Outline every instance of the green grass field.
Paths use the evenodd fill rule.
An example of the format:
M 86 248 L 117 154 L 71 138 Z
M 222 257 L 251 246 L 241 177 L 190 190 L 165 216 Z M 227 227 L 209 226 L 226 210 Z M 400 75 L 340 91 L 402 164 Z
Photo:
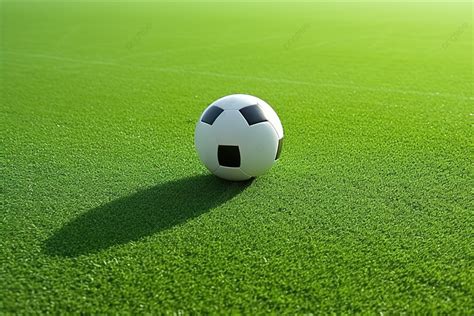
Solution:
M 1 53 L 0 57 L 2 132 L 2 208 L 0 220 L 0 313 L 66 312 L 107 313 L 261 313 L 474 314 L 474 223 L 472 191 L 472 136 L 473 98 L 472 3 L 200 3 L 95 3 L 0 2 Z M 269 102 L 279 114 L 285 130 L 285 143 L 280 161 L 268 173 L 249 183 L 229 183 L 211 176 L 198 160 L 193 144 L 194 126 L 203 109 L 215 99 L 231 93 L 254 94 Z

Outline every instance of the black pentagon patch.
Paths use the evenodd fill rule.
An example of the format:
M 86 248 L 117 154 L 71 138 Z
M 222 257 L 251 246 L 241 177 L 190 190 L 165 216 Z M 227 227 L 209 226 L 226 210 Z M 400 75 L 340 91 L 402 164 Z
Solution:
M 258 123 L 267 121 L 263 112 L 258 105 L 252 105 L 243 108 L 239 110 L 249 125 L 257 124 Z
M 219 165 L 227 167 L 240 167 L 241 160 L 240 155 L 239 147 L 237 146 L 225 145 L 219 145 L 218 148 L 218 159 Z
M 283 137 L 279 140 L 278 145 L 277 151 L 276 155 L 275 160 L 278 160 L 280 156 L 282 148 L 283 142 Z
M 213 106 L 207 110 L 204 114 L 201 120 L 201 121 L 210 125 L 212 125 L 217 118 L 224 110 L 216 106 Z

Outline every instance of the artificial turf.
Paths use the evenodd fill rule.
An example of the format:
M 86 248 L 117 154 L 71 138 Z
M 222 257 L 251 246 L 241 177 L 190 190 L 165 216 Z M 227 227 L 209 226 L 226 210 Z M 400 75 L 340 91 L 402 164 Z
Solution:
M 156 3 L 95 3 L 0 2 L 1 25 L 2 207 L 0 222 L 0 313 L 64 312 L 241 313 L 429 313 L 470 314 L 474 312 L 472 166 L 472 4 L 468 3 Z M 280 115 L 286 134 L 281 159 L 268 174 L 246 183 L 229 183 L 212 177 L 199 162 L 192 143 L 195 123 L 203 109 L 216 98 L 233 93 L 254 94 L 269 102 Z

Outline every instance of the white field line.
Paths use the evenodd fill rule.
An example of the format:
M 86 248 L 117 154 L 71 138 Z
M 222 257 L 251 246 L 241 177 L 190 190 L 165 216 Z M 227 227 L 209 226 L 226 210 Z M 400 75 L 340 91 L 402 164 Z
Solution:
M 413 95 L 433 97 L 441 97 L 462 100 L 474 100 L 474 96 L 468 96 L 446 93 L 427 91 L 422 91 L 410 89 L 405 89 L 393 87 L 374 87 L 355 85 L 340 83 L 320 83 L 308 81 L 287 79 L 283 78 L 275 78 L 255 76 L 247 76 L 232 74 L 228 74 L 216 72 L 202 71 L 190 69 L 184 69 L 169 67 L 158 67 L 139 65 L 126 65 L 109 61 L 81 59 L 45 54 L 37 54 L 8 51 L 3 51 L 2 54 L 7 54 L 35 58 L 63 61 L 89 65 L 98 65 L 109 66 L 134 70 L 138 69 L 143 70 L 149 70 L 166 73 L 189 74 L 220 78 L 258 81 L 271 83 L 320 87 L 336 88 L 340 89 L 358 91 L 363 91 L 380 92 L 396 94 Z

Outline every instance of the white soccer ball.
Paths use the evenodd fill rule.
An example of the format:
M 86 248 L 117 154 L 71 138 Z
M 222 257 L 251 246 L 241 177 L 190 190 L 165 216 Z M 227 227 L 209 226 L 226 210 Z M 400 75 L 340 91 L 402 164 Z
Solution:
M 238 94 L 223 97 L 214 102 L 205 109 L 196 126 L 195 135 L 195 145 L 200 159 L 210 172 L 223 179 L 238 181 L 246 180 L 263 174 L 268 171 L 279 157 L 281 152 L 283 137 L 283 127 L 275 111 L 264 101 L 254 96 Z

